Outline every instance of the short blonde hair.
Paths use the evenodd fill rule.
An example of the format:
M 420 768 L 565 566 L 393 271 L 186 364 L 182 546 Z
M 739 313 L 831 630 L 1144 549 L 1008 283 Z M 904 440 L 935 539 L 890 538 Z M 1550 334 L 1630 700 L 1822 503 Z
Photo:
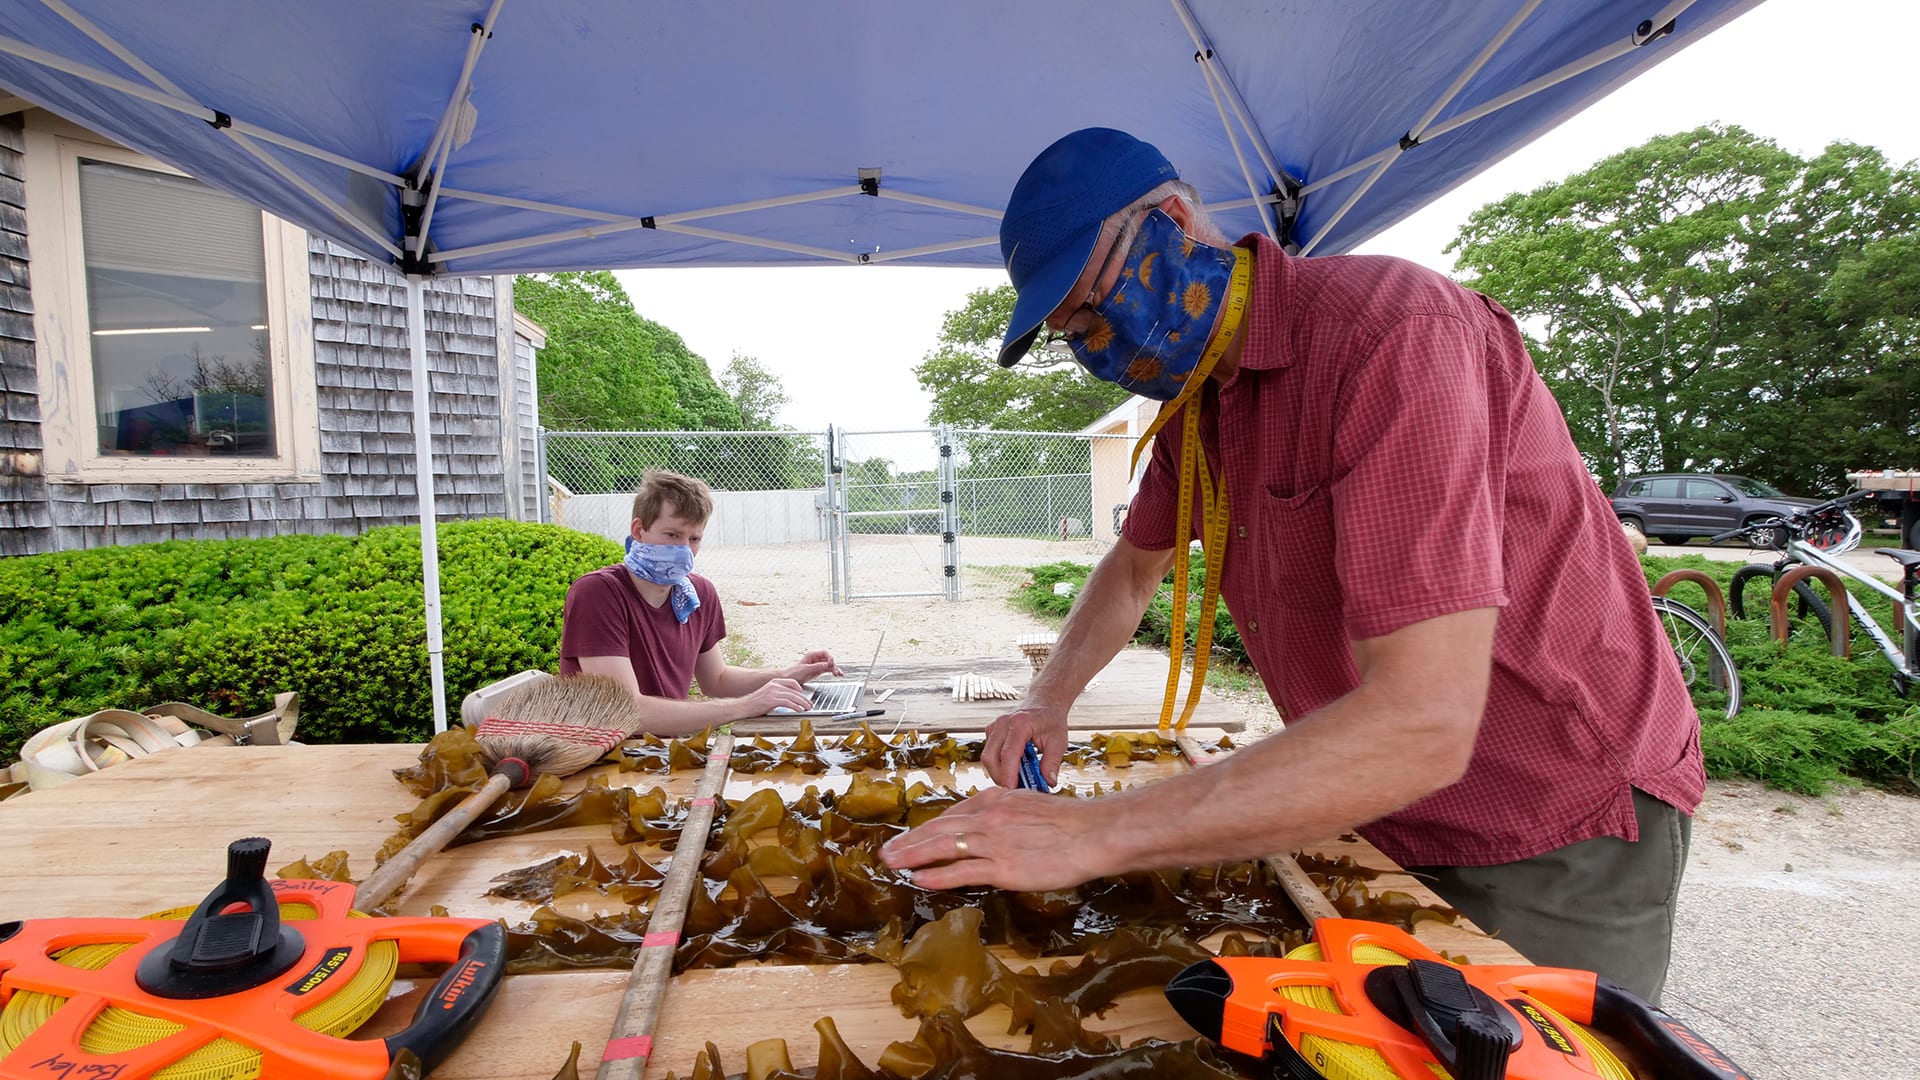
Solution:
M 647 469 L 634 498 L 632 516 L 645 527 L 651 527 L 667 504 L 671 504 L 674 513 L 691 525 L 702 525 L 712 516 L 713 506 L 710 487 L 699 479 L 660 469 Z

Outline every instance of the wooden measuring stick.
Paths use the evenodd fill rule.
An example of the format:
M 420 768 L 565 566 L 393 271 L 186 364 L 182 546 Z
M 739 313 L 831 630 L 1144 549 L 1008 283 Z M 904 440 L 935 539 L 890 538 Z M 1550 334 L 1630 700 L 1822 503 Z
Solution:
M 610 1037 L 596 1074 L 596 1080 L 640 1080 L 651 1055 L 654 1031 L 672 972 L 672 965 L 693 888 L 701 888 L 700 867 L 721 789 L 727 779 L 733 735 L 719 735 L 712 744 L 706 765 L 697 783 L 688 814 L 643 941 L 638 950 Z
M 1265 856 L 1264 860 L 1275 872 L 1281 884 L 1300 912 L 1310 920 L 1340 918 L 1340 913 L 1300 866 L 1291 853 L 1281 852 Z M 1177 736 L 1177 742 L 1190 764 L 1199 767 L 1209 764 L 1213 757 L 1193 736 L 1182 734 Z

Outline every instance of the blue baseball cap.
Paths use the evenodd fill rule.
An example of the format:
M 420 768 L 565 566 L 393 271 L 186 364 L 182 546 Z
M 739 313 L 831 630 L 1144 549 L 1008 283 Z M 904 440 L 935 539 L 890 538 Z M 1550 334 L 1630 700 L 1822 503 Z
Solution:
M 1091 259 L 1103 221 L 1178 174 L 1160 151 L 1126 133 L 1108 128 L 1085 128 L 1058 139 L 1032 161 L 1014 187 L 1001 221 L 1000 240 L 1002 255 L 1018 297 L 997 359 L 1001 367 L 1012 367 L 1026 354 L 1049 314 L 1063 302 Z

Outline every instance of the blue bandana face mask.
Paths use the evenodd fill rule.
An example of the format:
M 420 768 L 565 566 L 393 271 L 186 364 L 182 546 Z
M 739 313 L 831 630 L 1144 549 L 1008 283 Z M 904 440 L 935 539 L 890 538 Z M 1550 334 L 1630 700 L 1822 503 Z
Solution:
M 689 578 L 694 560 L 693 549 L 687 545 L 663 545 L 638 542 L 628 535 L 623 563 L 627 569 L 643 580 L 657 584 L 671 586 L 669 601 L 677 621 L 684 624 L 701 603 Z
M 1236 259 L 1234 251 L 1202 244 L 1187 236 L 1167 214 L 1156 208 L 1148 211 L 1125 257 L 1120 276 L 1107 296 L 1096 304 L 1088 328 L 1068 341 L 1075 358 L 1094 376 L 1151 399 L 1168 402 L 1178 397 L 1201 360 L 1227 301 Z

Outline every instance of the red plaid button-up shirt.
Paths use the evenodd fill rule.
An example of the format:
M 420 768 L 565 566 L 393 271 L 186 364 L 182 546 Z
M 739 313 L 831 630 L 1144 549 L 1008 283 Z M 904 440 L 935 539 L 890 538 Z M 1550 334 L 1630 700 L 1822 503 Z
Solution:
M 1216 477 L 1224 476 L 1231 514 L 1221 591 L 1252 660 L 1283 716 L 1302 717 L 1359 684 L 1348 644 L 1451 612 L 1498 606 L 1489 697 L 1465 777 L 1359 830 L 1401 864 L 1482 865 L 1514 861 L 1599 835 L 1638 839 L 1631 787 L 1691 813 L 1705 789 L 1696 713 L 1650 605 L 1643 572 L 1572 442 L 1558 405 L 1535 370 L 1512 318 L 1493 301 L 1402 259 L 1357 256 L 1292 258 L 1258 235 L 1245 241 L 1257 259 L 1240 369 L 1226 385 L 1204 390 L 1202 440 Z M 1157 551 L 1201 535 L 1198 510 L 1181 537 L 1174 526 L 1181 430 L 1172 422 L 1160 432 L 1123 531 L 1136 546 Z

